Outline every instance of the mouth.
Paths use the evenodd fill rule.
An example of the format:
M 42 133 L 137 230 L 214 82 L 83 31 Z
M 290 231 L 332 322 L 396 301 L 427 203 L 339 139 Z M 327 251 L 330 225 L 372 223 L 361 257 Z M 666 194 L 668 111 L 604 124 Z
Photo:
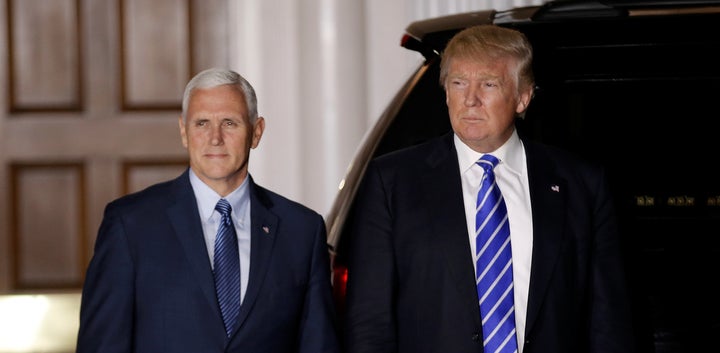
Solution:
M 467 122 L 484 122 L 486 119 L 483 118 L 478 116 L 472 115 L 468 116 L 464 116 L 460 119 Z
M 203 156 L 206 158 L 213 159 L 219 159 L 227 157 L 229 155 L 222 153 L 207 153 Z

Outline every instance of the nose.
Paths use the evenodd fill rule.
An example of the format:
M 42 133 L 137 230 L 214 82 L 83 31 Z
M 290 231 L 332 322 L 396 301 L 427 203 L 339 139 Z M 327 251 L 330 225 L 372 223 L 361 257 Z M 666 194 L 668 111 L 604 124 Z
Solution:
M 466 91 L 464 102 L 465 106 L 474 106 L 480 103 L 479 90 L 475 85 L 469 85 Z
M 212 127 L 210 132 L 211 136 L 211 144 L 214 145 L 221 145 L 223 142 L 222 132 L 222 128 L 220 124 Z

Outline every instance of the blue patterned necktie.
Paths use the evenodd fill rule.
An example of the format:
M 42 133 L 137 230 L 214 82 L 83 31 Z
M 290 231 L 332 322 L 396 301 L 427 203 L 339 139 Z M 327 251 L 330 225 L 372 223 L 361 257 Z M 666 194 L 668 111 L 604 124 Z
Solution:
M 476 163 L 485 170 L 478 195 L 476 207 L 476 270 L 477 276 L 476 280 L 482 324 L 485 353 L 518 352 L 515 325 L 512 262 L 509 224 L 506 206 L 499 188 L 496 182 L 493 168 L 500 162 L 497 158 L 486 153 Z
M 214 246 L 214 270 L 213 270 L 218 301 L 225 326 L 226 333 L 229 338 L 236 324 L 240 308 L 240 270 L 238 246 L 236 232 L 231 217 L 231 205 L 224 199 L 220 199 L 215 208 L 221 215 L 221 220 L 218 227 L 217 235 Z

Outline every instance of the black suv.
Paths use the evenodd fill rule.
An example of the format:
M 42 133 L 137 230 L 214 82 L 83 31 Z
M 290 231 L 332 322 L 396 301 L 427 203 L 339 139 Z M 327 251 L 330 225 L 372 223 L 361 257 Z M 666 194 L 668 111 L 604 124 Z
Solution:
M 502 12 L 486 11 L 461 14 L 410 23 L 400 45 L 421 54 L 426 59 L 397 94 L 360 146 L 327 218 L 328 240 L 333 258 L 334 288 L 340 316 L 344 311 L 345 268 L 352 209 L 357 189 L 369 159 L 450 131 L 444 93 L 439 84 L 439 56 L 450 37 L 467 26 L 490 22 L 524 32 L 534 47 L 537 90 L 524 120 L 517 122 L 522 135 L 567 149 L 604 164 L 609 170 L 619 212 L 631 287 L 633 292 L 639 352 L 718 352 L 714 334 L 720 332 L 720 298 L 716 282 L 720 275 L 720 184 L 718 134 L 713 121 L 718 115 L 715 104 L 720 98 L 720 1 L 689 1 L 552 1 L 541 6 L 518 8 Z

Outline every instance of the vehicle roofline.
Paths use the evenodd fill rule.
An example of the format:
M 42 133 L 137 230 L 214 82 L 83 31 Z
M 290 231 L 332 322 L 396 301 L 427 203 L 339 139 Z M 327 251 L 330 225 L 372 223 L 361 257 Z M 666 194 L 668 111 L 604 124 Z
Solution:
M 487 10 L 483 11 L 479 11 L 464 13 L 443 16 L 411 22 L 406 28 L 405 33 L 410 36 L 418 40 L 422 41 L 428 34 L 446 31 L 450 31 L 475 25 L 486 24 L 493 23 L 497 11 L 493 10 Z
M 426 43 L 425 39 L 430 35 L 445 32 L 454 32 L 470 26 L 484 24 L 494 24 L 505 25 L 536 22 L 547 22 L 561 20 L 638 16 L 646 16 L 676 14 L 709 13 L 720 12 L 720 0 L 558 0 L 547 2 L 541 5 L 517 7 L 502 11 L 497 11 L 492 9 L 441 16 L 412 22 L 406 27 L 401 44 L 408 49 L 421 52 L 426 58 L 434 52 L 440 51 L 432 44 Z

